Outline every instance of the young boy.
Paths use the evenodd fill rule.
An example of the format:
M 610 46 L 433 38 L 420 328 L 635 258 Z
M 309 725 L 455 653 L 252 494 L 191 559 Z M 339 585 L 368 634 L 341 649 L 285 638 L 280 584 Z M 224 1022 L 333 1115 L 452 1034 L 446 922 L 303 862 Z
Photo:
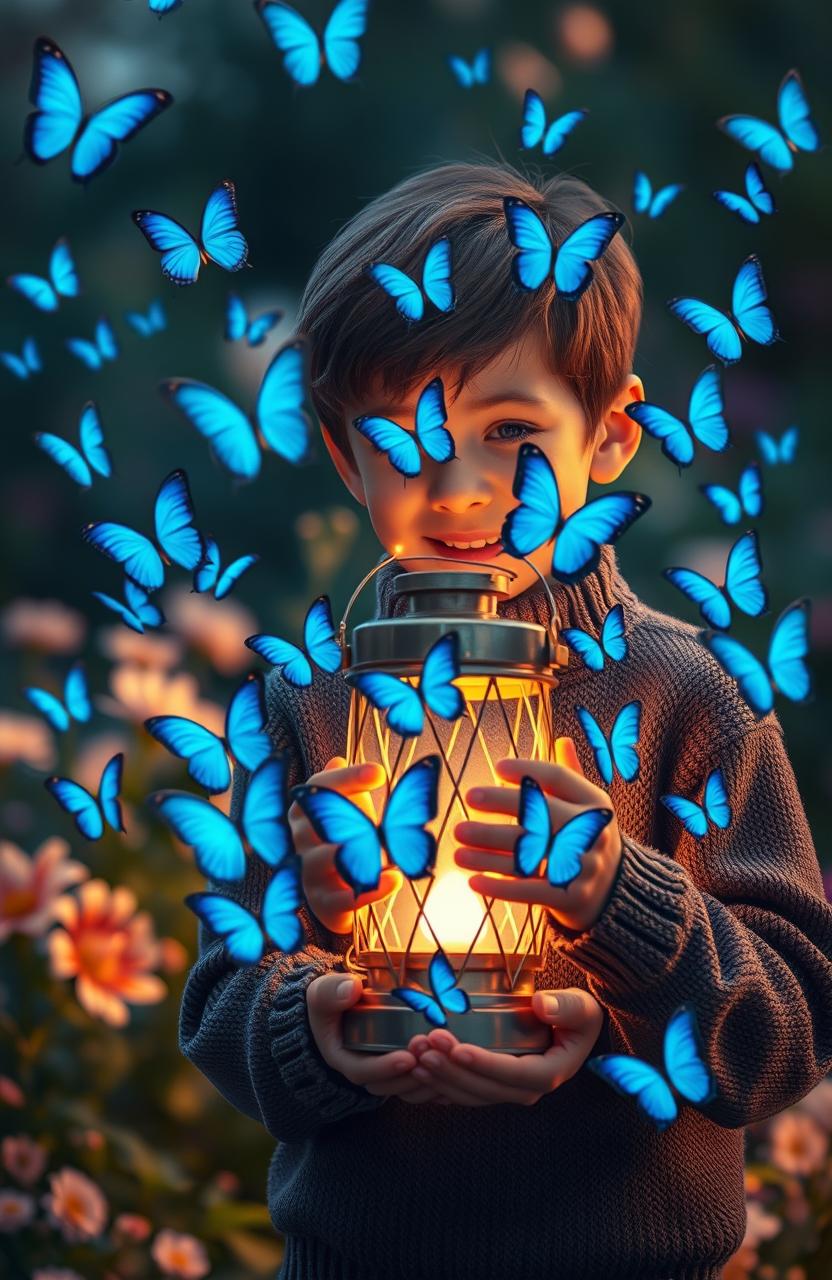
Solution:
M 340 1041 L 340 1017 L 361 991 L 340 992 L 354 899 L 296 804 L 290 812 L 304 880 L 306 947 L 294 956 L 272 951 L 255 967 L 235 969 L 221 943 L 202 928 L 200 954 L 183 994 L 181 1048 L 236 1108 L 261 1122 L 278 1142 L 267 1180 L 271 1218 L 287 1242 L 281 1280 L 614 1280 L 701 1280 L 718 1276 L 744 1235 L 743 1128 L 804 1096 L 832 1066 L 832 921 L 806 819 L 775 714 L 757 720 L 690 625 L 649 609 L 632 593 L 606 545 L 597 570 L 570 588 L 552 581 L 561 624 L 596 633 L 612 605 L 622 603 L 630 653 L 596 674 L 573 658 L 552 698 L 556 732 L 564 739 L 560 765 L 504 765 L 505 785 L 468 798 L 474 808 L 515 815 L 520 776 L 535 772 L 558 825 L 578 806 L 607 806 L 615 815 L 568 891 L 510 876 L 508 829 L 460 823 L 458 862 L 478 874 L 472 885 L 506 897 L 531 891 L 547 908 L 550 927 L 534 1010 L 554 1028 L 549 1054 L 512 1057 L 463 1046 L 445 1029 L 414 1037 L 407 1049 L 378 1056 L 347 1052 Z M 644 393 L 631 370 L 640 317 L 642 284 L 632 254 L 619 234 L 594 266 L 594 281 L 574 304 L 556 296 L 552 282 L 526 293 L 515 286 L 502 200 L 519 196 L 543 218 L 555 244 L 606 203 L 574 177 L 535 184 L 505 165 L 453 164 L 415 176 L 373 202 L 339 233 L 316 265 L 300 306 L 299 330 L 310 339 L 314 398 L 331 458 L 354 497 L 366 507 L 380 541 L 405 569 L 424 567 L 419 555 L 440 555 L 453 570 L 468 562 L 454 543 L 493 542 L 515 501 L 511 491 L 519 442 L 532 439 L 556 469 L 564 515 L 584 503 L 588 481 L 616 482 L 639 447 L 640 432 L 623 409 Z M 313 778 L 353 796 L 380 784 L 376 766 L 348 769 L 342 757 L 349 692 L 342 676 L 317 673 L 311 688 L 296 689 L 274 673 L 268 684 L 271 737 L 290 760 L 290 785 Z M 664 1132 L 581 1064 L 591 1052 L 621 1051 L 660 1066 L 664 1027 L 681 1002 L 693 1004 L 717 1095 L 701 1109 L 687 1105 Z M 443 379 L 457 458 L 443 465 L 423 456 L 421 473 L 406 482 L 351 424 L 362 413 L 384 414 L 411 430 L 417 394 L 437 374 Z M 456 306 L 446 314 L 426 303 L 424 319 L 407 325 L 366 267 L 391 262 L 419 282 L 426 251 L 444 235 L 451 239 Z M 642 701 L 638 778 L 603 789 L 573 711 L 583 704 L 607 732 L 618 709 L 634 698 Z M 725 777 L 733 817 L 729 826 L 695 841 L 659 801 L 661 794 L 700 795 L 703 779 L 718 765 Z M 501 615 L 547 622 L 549 609 L 532 570 L 495 545 L 476 552 L 518 573 Z M 258 911 L 268 868 L 253 858 L 245 882 L 220 888 Z M 379 573 L 378 612 L 396 613 L 391 566 Z M 363 902 L 389 893 L 398 873 L 390 869 Z M 239 813 L 247 776 L 236 771 L 231 812 Z M 544 575 L 551 568 L 551 542 L 532 556 Z M 547 1013 L 542 993 L 561 993 L 562 1009 Z

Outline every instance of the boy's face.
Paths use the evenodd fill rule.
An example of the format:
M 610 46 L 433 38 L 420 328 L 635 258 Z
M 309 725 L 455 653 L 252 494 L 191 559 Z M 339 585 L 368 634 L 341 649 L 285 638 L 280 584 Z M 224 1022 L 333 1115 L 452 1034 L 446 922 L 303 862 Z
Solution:
M 351 466 L 324 431 L 327 445 L 341 475 L 354 497 L 366 507 L 381 544 L 408 570 L 465 569 L 474 561 L 518 575 L 510 581 L 510 594 L 515 597 L 538 580 L 532 568 L 502 551 L 499 536 L 505 517 L 518 503 L 512 492 L 519 445 L 530 440 L 545 453 L 556 473 L 564 518 L 585 503 L 589 478 L 603 484 L 616 480 L 637 450 L 641 429 L 622 412 L 625 405 L 644 397 L 640 379 L 630 374 L 604 419 L 595 444 L 589 448 L 587 423 L 581 405 L 567 384 L 548 369 L 539 338 L 533 337 L 510 347 L 461 388 L 456 400 L 450 400 L 456 372 L 452 367 L 438 370 L 445 388 L 447 427 L 454 439 L 457 457 L 446 464 L 436 463 L 422 452 L 420 475 L 406 479 L 351 425 L 356 416 L 373 414 L 390 418 L 413 433 L 416 401 L 428 378 L 399 401 L 371 395 L 365 403 L 344 406 L 356 467 Z M 551 574 L 552 542 L 528 556 L 544 576 Z M 482 542 L 493 544 L 462 551 L 447 544 Z M 445 563 L 417 559 L 425 556 L 438 557 Z

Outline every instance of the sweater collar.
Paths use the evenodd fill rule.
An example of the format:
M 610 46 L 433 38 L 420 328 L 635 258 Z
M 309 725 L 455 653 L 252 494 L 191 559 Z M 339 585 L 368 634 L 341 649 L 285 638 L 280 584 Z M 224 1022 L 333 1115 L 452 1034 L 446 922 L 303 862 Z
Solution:
M 602 548 L 598 568 L 573 586 L 566 586 L 549 577 L 548 582 L 556 604 L 560 629 L 576 627 L 597 635 L 610 608 L 620 602 L 626 611 L 638 604 L 637 598 L 620 572 L 614 548 L 607 543 Z M 550 606 L 542 585 L 539 581 L 519 595 L 497 603 L 497 613 L 508 619 L 535 622 L 548 627 Z M 376 577 L 376 618 L 401 616 L 405 610 L 405 599 L 393 595 L 393 578 L 403 570 L 397 562 L 392 562 L 379 571 Z

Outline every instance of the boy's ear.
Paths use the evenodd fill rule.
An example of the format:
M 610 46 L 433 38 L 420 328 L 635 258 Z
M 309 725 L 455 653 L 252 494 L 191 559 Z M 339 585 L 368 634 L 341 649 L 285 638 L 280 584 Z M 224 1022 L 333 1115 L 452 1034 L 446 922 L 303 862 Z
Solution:
M 641 379 L 631 372 L 622 382 L 618 392 L 604 415 L 593 450 L 590 478 L 597 483 L 609 484 L 618 478 L 635 455 L 641 442 L 642 428 L 623 411 L 631 403 L 644 400 L 644 389 Z
M 344 454 L 325 425 L 321 422 L 321 430 L 328 451 L 341 479 L 352 495 L 363 507 L 367 505 L 361 477 L 353 461 Z

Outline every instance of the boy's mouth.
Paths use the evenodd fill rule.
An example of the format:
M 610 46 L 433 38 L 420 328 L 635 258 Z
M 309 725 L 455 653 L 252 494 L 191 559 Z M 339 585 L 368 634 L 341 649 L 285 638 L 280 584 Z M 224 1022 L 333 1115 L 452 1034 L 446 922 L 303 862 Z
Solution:
M 449 534 L 447 538 L 425 537 L 425 539 L 438 554 L 449 559 L 461 561 L 486 561 L 497 558 L 503 551 L 503 545 L 498 534 L 473 532 L 465 536 L 458 535 L 454 537 Z

